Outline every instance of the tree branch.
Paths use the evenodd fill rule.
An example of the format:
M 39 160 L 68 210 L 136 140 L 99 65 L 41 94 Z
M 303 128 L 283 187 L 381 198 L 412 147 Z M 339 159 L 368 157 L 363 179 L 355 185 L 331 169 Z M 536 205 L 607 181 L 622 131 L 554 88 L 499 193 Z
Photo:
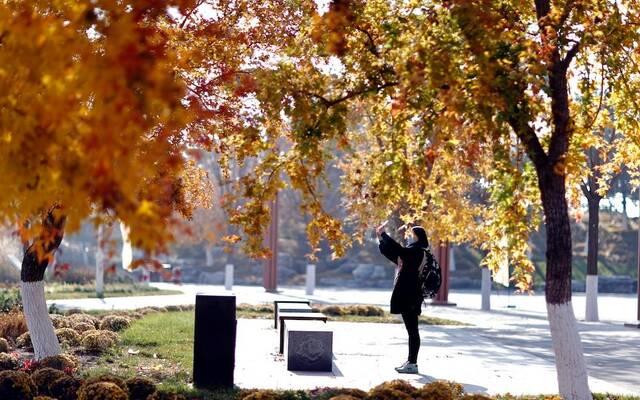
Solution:
M 580 40 L 573 45 L 568 51 L 564 58 L 560 61 L 560 63 L 563 69 L 564 70 L 568 69 L 569 66 L 574 57 L 575 57 L 580 50 L 583 41 L 584 35 L 583 35 Z
M 509 117 L 508 120 L 509 124 L 523 144 L 527 153 L 527 154 L 537 168 L 539 168 L 548 161 L 548 157 L 537 136 L 533 128 L 532 128 L 525 122 L 524 124 L 514 117 Z
M 306 95 L 318 99 L 328 108 L 332 107 L 342 102 L 361 95 L 372 92 L 377 92 L 386 88 L 398 85 L 398 82 L 389 82 L 376 86 L 370 87 L 366 87 L 356 90 L 349 91 L 343 95 L 339 97 L 332 99 L 328 99 L 322 95 L 304 90 L 298 91 L 298 93 Z
M 368 40 L 368 44 L 367 48 L 374 56 L 379 57 L 380 57 L 380 55 L 373 38 L 371 34 L 371 33 L 364 29 L 358 26 L 353 27 L 358 31 L 359 31 L 363 33 L 367 36 Z

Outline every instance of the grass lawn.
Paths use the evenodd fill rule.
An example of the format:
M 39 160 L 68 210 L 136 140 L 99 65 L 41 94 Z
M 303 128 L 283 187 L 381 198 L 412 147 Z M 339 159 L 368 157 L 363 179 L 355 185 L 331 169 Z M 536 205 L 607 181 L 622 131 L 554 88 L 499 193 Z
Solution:
M 195 394 L 188 384 L 191 380 L 193 358 L 194 312 L 167 312 L 165 313 L 152 313 L 135 322 L 126 330 L 120 334 L 121 341 L 119 345 L 108 353 L 104 354 L 90 365 L 86 375 L 91 376 L 109 372 L 123 377 L 146 376 L 161 384 L 162 389 L 184 393 Z
M 166 295 L 181 294 L 182 292 L 174 290 L 163 290 L 150 286 L 146 286 L 134 284 L 120 283 L 105 284 L 104 289 L 104 297 L 120 297 L 143 296 Z M 45 295 L 47 300 L 75 299 L 86 298 L 96 298 L 95 285 L 91 284 L 77 285 L 79 284 L 59 284 L 56 283 L 45 286 Z
M 356 315 L 348 313 L 350 306 L 326 306 L 317 308 L 317 311 L 325 313 L 331 321 L 354 322 L 391 323 L 402 323 L 401 317 L 392 315 L 385 311 L 383 315 Z M 254 306 L 245 304 L 240 304 L 237 308 L 237 314 L 238 318 L 256 319 L 273 319 L 273 307 L 269 305 Z M 468 326 L 468 324 L 458 321 L 423 315 L 419 317 L 419 324 L 424 325 Z M 345 315 L 335 315 L 331 310 L 341 309 Z M 375 307 L 382 314 L 382 309 Z

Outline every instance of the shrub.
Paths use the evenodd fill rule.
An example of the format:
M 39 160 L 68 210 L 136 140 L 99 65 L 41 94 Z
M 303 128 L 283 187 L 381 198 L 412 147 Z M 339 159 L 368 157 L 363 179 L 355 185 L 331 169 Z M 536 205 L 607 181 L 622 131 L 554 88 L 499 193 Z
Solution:
M 84 386 L 93 385 L 91 384 L 102 382 L 107 382 L 112 383 L 116 385 L 124 391 L 128 391 L 128 387 L 125 381 L 121 378 L 117 376 L 110 374 L 100 374 L 102 375 L 97 375 L 89 378 L 84 382 Z
M 409 400 L 414 398 L 413 394 L 417 389 L 407 382 L 402 380 L 394 380 L 389 382 L 385 382 L 371 389 L 368 394 L 368 399 L 375 400 L 382 400 L 403 399 Z
M 65 376 L 58 379 L 49 385 L 49 390 L 50 394 L 59 400 L 77 400 L 77 393 L 83 382 L 79 379 L 69 376 Z
M 338 398 L 345 400 L 350 399 L 364 399 L 368 396 L 366 392 L 358 389 L 340 388 L 320 388 L 310 391 L 311 397 L 315 400 L 327 400 L 331 399 Z M 339 397 L 341 396 L 347 396 L 345 397 Z
M 8 353 L 9 351 L 9 345 L 8 341 L 4 338 L 0 338 L 0 353 Z
M 130 326 L 130 319 L 126 317 L 117 315 L 108 315 L 103 318 L 100 324 L 100 330 L 107 330 L 115 332 L 118 332 L 127 328 Z
M 177 305 L 170 305 L 166 307 L 167 311 L 172 312 L 182 311 L 182 310 L 181 306 Z
M 9 370 L 13 370 L 18 369 L 19 365 L 19 363 L 18 358 L 14 355 L 6 353 L 0 353 L 0 371 Z
M 78 392 L 78 400 L 128 400 L 128 396 L 126 392 L 116 384 L 109 382 L 97 382 L 87 385 L 83 385 Z
M 52 303 L 48 308 L 49 315 L 50 314 L 57 315 L 61 315 L 62 313 L 62 312 L 57 305 L 58 304 Z
M 61 328 L 68 328 L 72 327 L 69 320 L 64 316 L 63 315 L 55 314 L 50 314 L 50 317 L 53 324 L 54 328 L 58 329 Z
M 0 312 L 7 313 L 15 309 L 22 310 L 22 303 L 20 289 L 18 288 L 10 288 L 8 289 L 0 289 Z
M 460 398 L 463 400 L 493 400 L 492 398 L 481 394 L 466 394 Z M 561 400 L 559 397 L 557 400 Z
M 345 315 L 345 312 L 343 308 L 339 306 L 335 305 L 330 305 L 332 306 L 326 306 L 322 308 L 321 307 L 321 312 L 327 315 L 332 316 L 341 316 Z
M 16 340 L 16 346 L 19 348 L 29 349 L 32 348 L 32 344 L 30 336 L 30 333 L 27 331 L 20 335 Z
M 464 394 L 464 388 L 460 384 L 448 381 L 434 381 L 436 382 L 429 383 L 425 385 L 416 392 L 417 397 L 422 399 L 445 400 L 457 400 Z
M 279 400 L 280 398 L 279 394 L 273 390 L 251 390 L 245 394 L 240 397 L 241 400 Z
M 67 372 L 72 372 L 76 370 L 79 365 L 79 361 L 74 357 L 70 355 L 64 354 L 58 354 L 60 355 L 50 356 L 43 359 L 39 361 L 40 368 L 51 368 Z
M 274 311 L 274 309 L 273 304 L 265 303 L 254 306 L 256 310 L 256 311 L 260 312 L 269 313 L 273 313 Z
M 31 400 L 37 392 L 36 387 L 29 375 L 21 371 L 2 371 L 0 374 L 0 399 L 15 400 Z
M 0 337 L 4 338 L 11 341 L 15 341 L 18 337 L 28 331 L 26 320 L 22 312 L 14 310 L 8 313 L 0 314 Z
M 56 399 L 48 396 L 40 395 L 35 397 L 34 396 L 33 400 L 58 400 Z
M 68 328 L 60 328 L 55 330 L 55 333 L 58 339 L 61 344 L 66 344 L 70 346 L 77 346 L 80 342 L 80 336 L 74 329 Z
M 134 377 L 129 379 L 125 382 L 130 396 L 130 400 L 147 400 L 148 397 L 156 391 L 155 383 L 151 380 L 147 378 L 141 377 Z
M 357 305 L 349 307 L 348 312 L 349 315 L 368 316 L 385 316 L 385 311 L 381 308 L 376 306 L 370 305 Z
M 345 394 L 341 394 L 330 398 L 329 400 L 358 400 L 361 399 L 350 395 Z
M 72 326 L 72 330 L 73 328 L 78 334 L 82 334 L 87 331 L 96 330 L 96 327 L 92 324 L 84 322 L 80 322 Z
M 146 399 L 149 400 L 185 400 L 187 399 L 183 396 L 178 394 L 173 393 L 159 392 L 155 392 Z
M 117 340 L 117 336 L 114 332 L 103 330 L 92 330 L 85 332 L 82 336 L 81 341 L 81 345 L 84 350 L 91 353 L 100 353 L 104 352 L 116 344 Z
M 133 319 L 140 319 L 144 316 L 142 314 L 136 311 L 132 311 L 131 313 L 130 311 L 130 317 Z
M 157 311 L 149 307 L 145 307 L 145 308 L 138 309 L 137 312 L 143 315 L 147 315 L 148 314 L 157 312 Z
M 81 313 L 75 313 L 77 314 L 72 314 L 67 317 L 70 323 L 74 326 L 80 323 L 84 323 L 89 324 L 94 326 L 94 328 L 98 328 L 100 323 L 99 319 L 90 315 Z
M 37 388 L 39 394 L 46 395 L 50 395 L 49 387 L 52 383 L 66 375 L 65 373 L 59 370 L 51 368 L 46 367 L 35 370 L 31 375 L 31 377 Z

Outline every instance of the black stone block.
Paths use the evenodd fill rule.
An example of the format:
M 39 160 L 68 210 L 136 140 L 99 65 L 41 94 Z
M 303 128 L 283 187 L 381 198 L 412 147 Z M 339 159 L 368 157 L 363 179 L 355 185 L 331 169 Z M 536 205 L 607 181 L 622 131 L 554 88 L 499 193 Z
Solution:
M 287 369 L 291 371 L 305 371 L 328 372 L 332 372 L 332 352 L 333 332 L 326 328 L 325 324 L 321 322 L 309 322 L 287 321 L 286 325 L 287 331 Z
M 194 386 L 205 389 L 226 388 L 233 388 L 234 380 L 236 333 L 236 296 L 224 296 L 196 294 L 193 373 Z

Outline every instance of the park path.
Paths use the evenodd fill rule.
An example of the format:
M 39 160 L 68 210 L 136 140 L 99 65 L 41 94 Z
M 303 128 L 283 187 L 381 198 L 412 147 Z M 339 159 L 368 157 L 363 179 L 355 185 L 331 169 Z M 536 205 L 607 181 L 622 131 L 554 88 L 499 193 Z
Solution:
M 422 375 L 401 377 L 418 384 L 437 379 L 455 380 L 465 384 L 468 391 L 494 393 L 510 392 L 516 394 L 557 392 L 553 355 L 543 296 L 493 294 L 491 312 L 480 311 L 480 293 L 453 291 L 449 300 L 458 303 L 457 307 L 426 307 L 426 315 L 452 319 L 473 324 L 469 327 L 421 326 L 422 347 L 420 361 Z M 242 387 L 312 388 L 318 386 L 338 386 L 368 388 L 383 381 L 398 378 L 392 367 L 405 357 L 406 337 L 402 325 L 329 322 L 334 328 L 335 352 L 336 356 L 333 374 L 296 374 L 286 371 L 285 361 L 275 355 L 276 333 L 265 320 L 239 320 L 236 379 Z M 605 296 L 600 297 L 600 314 L 605 322 L 593 323 L 578 322 L 587 361 L 592 391 L 601 392 L 628 393 L 640 395 L 640 330 L 623 327 L 622 322 L 631 320 L 635 313 L 635 296 Z M 284 298 L 308 298 L 316 302 L 328 304 L 354 303 L 387 306 L 390 292 L 386 290 L 367 290 L 320 288 L 311 296 L 306 296 L 302 288 L 283 288 L 279 294 L 265 293 L 261 287 L 236 286 L 233 291 L 239 303 L 258 304 Z M 193 304 L 197 293 L 230 293 L 220 286 L 158 284 L 152 284 L 162 289 L 177 289 L 184 292 L 180 295 L 131 297 L 123 298 L 60 300 L 54 302 L 61 308 L 102 309 L 129 309 L 150 306 Z M 584 296 L 575 295 L 574 306 L 579 321 L 584 315 Z

